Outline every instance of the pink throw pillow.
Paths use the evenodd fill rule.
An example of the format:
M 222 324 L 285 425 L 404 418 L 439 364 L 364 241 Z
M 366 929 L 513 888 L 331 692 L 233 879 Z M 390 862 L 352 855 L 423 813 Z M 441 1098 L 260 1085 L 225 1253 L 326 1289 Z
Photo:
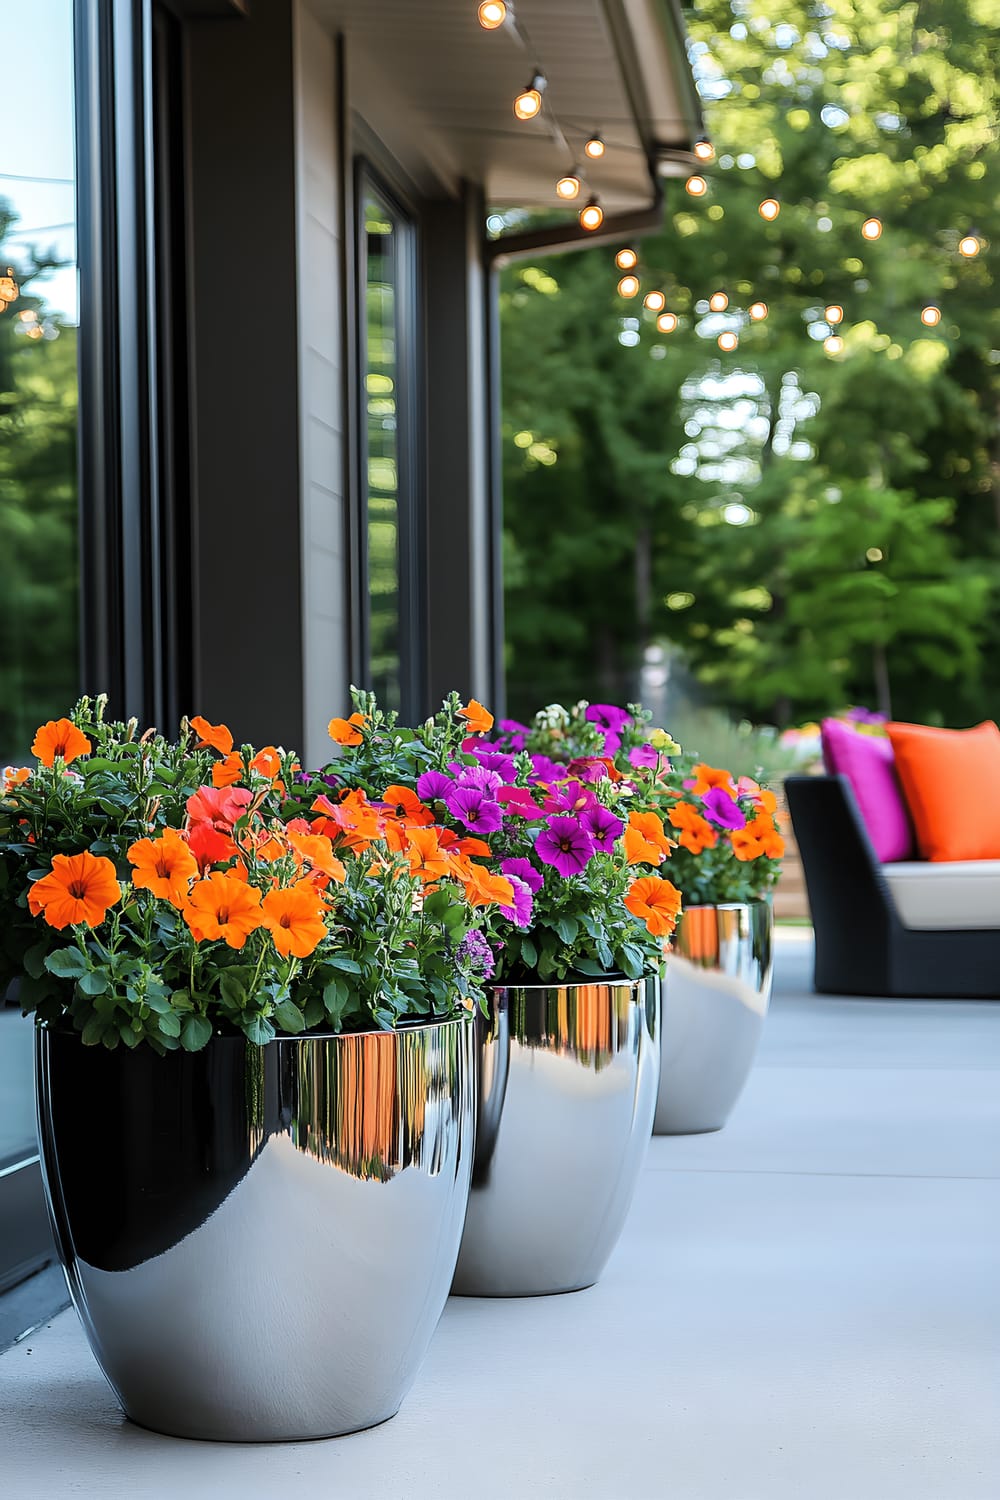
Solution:
M 911 857 L 914 843 L 911 825 L 896 771 L 893 749 L 888 738 L 864 734 L 835 719 L 827 719 L 820 725 L 824 761 L 828 773 L 844 775 L 850 783 L 878 860 L 882 863 L 905 860 Z

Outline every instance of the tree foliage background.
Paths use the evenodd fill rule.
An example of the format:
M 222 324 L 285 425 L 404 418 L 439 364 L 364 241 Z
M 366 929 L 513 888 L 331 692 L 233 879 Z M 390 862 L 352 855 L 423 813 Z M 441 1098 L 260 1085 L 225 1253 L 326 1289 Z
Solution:
M 697 200 L 669 181 L 663 232 L 638 244 L 642 291 L 659 286 L 681 321 L 676 333 L 658 334 L 654 315 L 618 296 L 613 251 L 606 246 L 515 265 L 505 271 L 502 290 L 505 522 L 509 709 L 523 714 L 552 699 L 630 699 L 649 643 L 665 642 L 710 697 L 736 714 L 783 725 L 858 701 L 916 720 L 961 723 L 1000 713 L 1000 318 L 995 291 L 1000 245 L 1000 51 L 995 0 L 825 0 L 698 0 L 688 16 L 692 58 L 717 159 L 705 171 L 710 191 Z M 826 352 L 824 308 L 843 306 L 842 353 Z M 741 335 L 736 353 L 720 354 L 716 335 L 728 327 Z M 983 242 L 976 258 L 962 258 L 956 244 L 971 231 Z M 781 216 L 766 224 L 757 206 L 768 195 L 780 199 Z M 865 241 L 860 225 L 873 214 L 884 222 L 880 240 Z M 707 312 L 707 298 L 722 288 L 731 304 L 720 316 Z M 919 317 L 927 303 L 941 307 L 941 325 L 927 329 Z M 766 321 L 748 322 L 744 311 L 757 298 L 769 306 Z

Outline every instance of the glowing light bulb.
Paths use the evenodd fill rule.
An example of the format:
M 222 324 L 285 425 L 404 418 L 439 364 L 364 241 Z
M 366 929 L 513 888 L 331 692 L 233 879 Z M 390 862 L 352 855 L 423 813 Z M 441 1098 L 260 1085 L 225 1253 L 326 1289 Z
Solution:
M 781 209 L 780 203 L 775 198 L 767 198 L 760 203 L 758 207 L 758 214 L 767 221 L 773 221 L 779 216 Z
M 597 160 L 603 157 L 607 147 L 599 134 L 595 133 L 586 142 L 584 148 L 585 153 L 591 160 Z
M 631 274 L 627 274 L 620 279 L 618 285 L 618 291 L 619 295 L 625 298 L 630 298 L 636 296 L 640 288 L 639 278 Z
M 959 253 L 966 258 L 970 258 L 975 257 L 979 253 L 981 246 L 980 240 L 974 235 L 968 235 L 960 239 L 958 246 Z
M 710 311 L 717 312 L 722 312 L 726 310 L 729 304 L 728 295 L 723 291 L 719 291 L 711 295 L 709 302 Z
M 824 340 L 823 345 L 826 352 L 832 355 L 842 353 L 844 346 L 844 342 L 843 338 L 835 334 L 831 334 Z
M 873 546 L 866 550 L 866 558 L 869 562 L 874 563 L 881 562 L 884 555 L 882 549 Z
M 542 106 L 542 93 L 546 86 L 546 81 L 543 75 L 536 73 L 527 86 L 515 99 L 513 105 L 513 110 L 516 117 L 521 120 L 529 120 L 536 117 L 540 113 Z
M 686 191 L 692 196 L 696 197 L 703 196 L 707 190 L 707 183 L 704 177 L 696 174 L 687 179 L 685 185 Z
M 942 315 L 939 307 L 931 304 L 924 307 L 921 311 L 920 315 L 921 321 L 925 326 L 932 327 L 936 326 L 940 323 Z
M 699 160 L 707 162 L 715 159 L 716 152 L 714 147 L 709 139 L 703 136 L 694 145 L 694 154 Z
M 882 223 L 878 218 L 872 217 L 864 222 L 861 228 L 861 234 L 866 240 L 873 241 L 877 240 L 882 235 Z
M 507 16 L 507 6 L 504 0 L 485 0 L 478 6 L 478 17 L 479 23 L 485 30 L 495 30 L 503 24 Z
M 9 270 L 7 275 L 0 276 L 0 296 L 4 299 L 5 303 L 10 303 L 17 299 L 18 295 L 18 288 L 11 272 Z
M 587 205 L 580 211 L 579 222 L 582 228 L 589 231 L 596 231 L 604 221 L 604 212 L 595 198 L 591 198 Z
M 664 333 L 671 333 L 676 330 L 678 323 L 678 318 L 673 312 L 663 312 L 658 316 L 656 325 L 659 332 Z
M 572 171 L 561 178 L 556 185 L 556 193 L 563 200 L 572 200 L 578 197 L 581 189 L 581 179 Z
M 637 254 L 632 248 L 623 248 L 617 252 L 615 258 L 616 266 L 623 271 L 631 270 L 637 265 Z
M 748 307 L 748 313 L 751 320 L 760 321 L 766 318 L 768 314 L 767 304 L 761 301 L 755 301 Z
M 739 340 L 737 335 L 733 332 L 723 332 L 718 337 L 717 342 L 719 348 L 725 352 L 733 352 L 738 346 Z
M 644 299 L 644 305 L 650 312 L 659 313 L 664 309 L 666 299 L 662 291 L 655 290 L 648 292 Z
M 837 325 L 843 320 L 844 310 L 840 305 L 832 304 L 825 307 L 825 321 L 831 325 Z

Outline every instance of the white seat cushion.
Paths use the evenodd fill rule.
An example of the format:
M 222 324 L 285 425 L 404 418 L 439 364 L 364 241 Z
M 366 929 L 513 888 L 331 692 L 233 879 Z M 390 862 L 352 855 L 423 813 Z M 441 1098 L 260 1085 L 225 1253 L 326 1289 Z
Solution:
M 1000 929 L 1000 860 L 966 862 L 903 862 L 882 864 L 881 868 L 902 923 L 910 929 Z

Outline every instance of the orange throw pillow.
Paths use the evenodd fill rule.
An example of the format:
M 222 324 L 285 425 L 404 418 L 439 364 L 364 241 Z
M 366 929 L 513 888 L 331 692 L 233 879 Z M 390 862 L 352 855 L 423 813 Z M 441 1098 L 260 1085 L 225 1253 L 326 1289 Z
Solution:
M 990 720 L 967 730 L 952 730 L 892 722 L 886 727 L 894 751 L 896 768 L 913 822 L 920 852 L 929 861 L 1000 860 L 1000 729 Z

